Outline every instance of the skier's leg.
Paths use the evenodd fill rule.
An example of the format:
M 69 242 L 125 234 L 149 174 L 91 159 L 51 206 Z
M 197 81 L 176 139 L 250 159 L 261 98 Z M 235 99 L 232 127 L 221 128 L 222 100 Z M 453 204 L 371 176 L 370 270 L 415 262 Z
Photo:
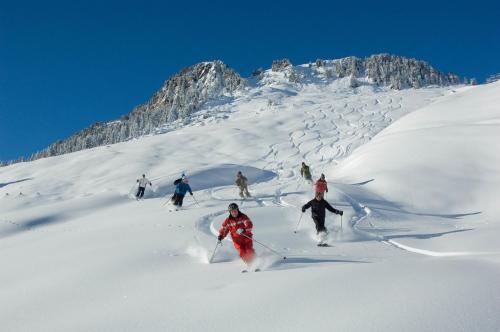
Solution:
M 178 195 L 179 197 L 179 202 L 178 206 L 181 207 L 182 207 L 184 196 L 185 195 Z
M 240 257 L 248 264 L 250 264 L 252 262 L 255 257 L 255 252 L 253 248 L 253 241 L 246 239 L 244 249 L 243 255 Z
M 233 242 L 234 246 L 238 252 L 241 259 L 247 264 L 249 264 L 253 259 L 255 255 L 255 253 L 253 249 L 253 244 L 251 240 L 245 239 L 239 239 L 237 240 L 233 239 Z
M 140 193 L 141 189 L 141 187 L 139 187 L 137 193 L 136 194 L 136 198 L 139 198 Z
M 146 187 L 141 187 L 140 190 L 140 198 L 142 198 L 144 196 L 145 188 Z
M 239 186 L 239 195 L 242 199 L 244 196 L 244 190 L 242 186 Z
M 315 217 L 313 220 L 314 221 L 317 233 L 323 232 L 327 232 L 326 231 L 324 224 L 325 220 L 324 219 Z
M 249 194 L 248 186 L 244 186 L 246 187 L 243 189 L 245 189 L 245 193 L 247 197 L 251 197 L 250 192 Z
M 240 257 L 242 256 L 242 246 L 240 242 L 240 241 L 233 239 L 233 244 L 238 253 L 239 253 Z

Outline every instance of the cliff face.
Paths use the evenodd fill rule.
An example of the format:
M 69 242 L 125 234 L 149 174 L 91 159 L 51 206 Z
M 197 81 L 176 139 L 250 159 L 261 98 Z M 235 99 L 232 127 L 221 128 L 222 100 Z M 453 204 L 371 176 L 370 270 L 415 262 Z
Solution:
M 63 140 L 55 142 L 46 149 L 33 155 L 32 160 L 50 156 L 63 154 L 103 145 L 111 144 L 153 133 L 162 125 L 188 116 L 199 109 L 206 101 L 225 95 L 229 95 L 246 85 L 246 81 L 236 72 L 220 61 L 200 63 L 184 69 L 165 82 L 161 89 L 155 93 L 149 101 L 137 107 L 119 120 L 106 123 L 97 123 Z

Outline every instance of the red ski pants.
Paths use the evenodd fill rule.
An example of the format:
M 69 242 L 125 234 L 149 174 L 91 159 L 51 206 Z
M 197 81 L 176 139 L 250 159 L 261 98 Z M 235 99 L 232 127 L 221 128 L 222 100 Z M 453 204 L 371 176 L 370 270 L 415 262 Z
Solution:
M 233 237 L 233 243 L 241 258 L 247 264 L 251 262 L 255 256 L 255 252 L 253 248 L 253 241 L 250 239 L 238 237 L 237 239 Z

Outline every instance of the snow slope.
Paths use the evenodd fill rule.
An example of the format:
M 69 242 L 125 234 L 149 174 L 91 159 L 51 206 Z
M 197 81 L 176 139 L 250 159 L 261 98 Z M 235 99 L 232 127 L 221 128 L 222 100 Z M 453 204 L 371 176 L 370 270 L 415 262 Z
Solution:
M 351 90 L 342 79 L 328 85 L 311 84 L 299 87 L 277 80 L 252 87 L 230 103 L 214 103 L 192 117 L 190 126 L 164 128 L 164 134 L 114 145 L 0 168 L 0 295 L 2 331 L 305 331 L 321 329 L 331 331 L 497 331 L 500 324 L 499 246 L 496 198 L 498 194 L 499 110 L 500 83 L 470 88 L 435 88 L 395 91 L 364 86 Z M 254 223 L 254 238 L 281 254 L 277 255 L 255 242 L 261 272 L 240 274 L 243 265 L 228 239 L 216 253 L 213 264 L 206 264 L 216 244 L 215 234 L 226 215 L 227 205 L 235 200 Z M 342 223 L 338 216 L 327 214 L 330 248 L 316 248 L 313 224 L 308 213 L 301 218 L 298 234 L 293 233 L 301 215 L 299 207 L 312 197 L 312 187 L 301 180 L 297 169 L 303 160 L 310 164 L 315 178 L 322 172 L 326 174 L 330 189 L 326 200 L 345 212 Z M 187 172 L 197 201 L 187 195 L 184 210 L 171 212 L 165 198 L 173 191 L 172 183 L 183 171 Z M 253 199 L 240 200 L 232 182 L 238 169 L 248 176 Z M 135 179 L 144 172 L 153 183 L 142 202 L 129 198 L 135 191 Z

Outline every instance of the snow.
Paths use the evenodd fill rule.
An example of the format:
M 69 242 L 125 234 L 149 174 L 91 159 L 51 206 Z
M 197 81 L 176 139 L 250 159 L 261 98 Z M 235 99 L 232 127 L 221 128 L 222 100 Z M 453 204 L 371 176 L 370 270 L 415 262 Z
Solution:
M 246 92 L 224 104 L 214 103 L 190 119 L 190 125 L 155 136 L 0 168 L 0 298 L 2 331 L 307 331 L 311 330 L 346 331 L 498 331 L 500 302 L 500 228 L 497 199 L 500 179 L 499 128 L 500 83 L 464 88 L 432 88 L 396 91 L 363 86 L 351 90 L 339 79 L 330 84 L 311 84 L 298 87 L 276 78 L 273 83 L 249 87 Z M 280 254 L 254 243 L 261 272 L 240 273 L 244 265 L 227 238 L 217 250 L 212 264 L 207 264 L 216 244 L 216 233 L 233 201 L 254 221 L 254 239 Z M 302 216 L 298 233 L 293 232 L 301 216 L 300 206 L 312 198 L 312 186 L 300 179 L 299 168 L 302 160 L 310 165 L 315 179 L 324 172 L 330 188 L 326 198 L 335 208 L 345 211 L 343 218 L 327 212 L 328 241 L 332 247 L 316 247 L 316 234 L 308 211 Z M 173 190 L 173 183 L 185 171 L 195 196 L 187 195 L 181 211 L 169 212 L 167 201 Z M 233 180 L 240 169 L 249 179 L 252 198 L 240 199 Z M 152 181 L 143 200 L 130 199 L 136 188 L 136 179 L 144 173 Z

